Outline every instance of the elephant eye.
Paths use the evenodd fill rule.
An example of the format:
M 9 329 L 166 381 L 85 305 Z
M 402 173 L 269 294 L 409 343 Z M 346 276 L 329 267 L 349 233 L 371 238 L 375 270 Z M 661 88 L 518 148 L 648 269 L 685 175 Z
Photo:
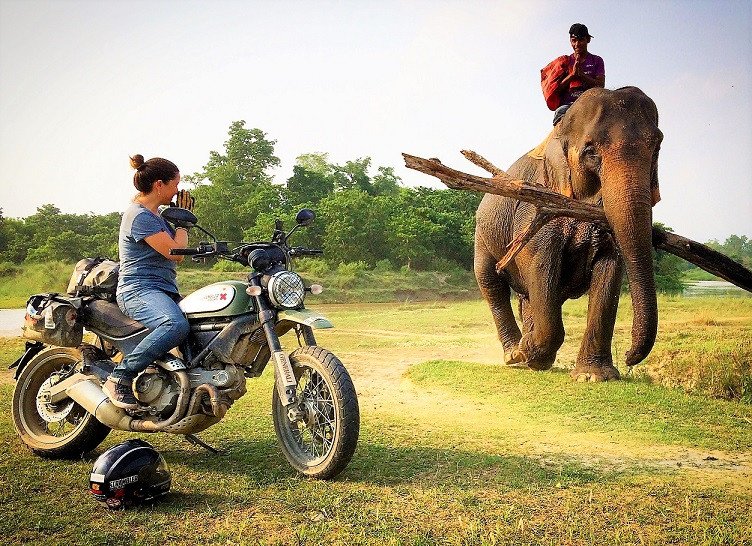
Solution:
M 582 156 L 590 156 L 595 155 L 596 152 L 595 147 L 593 144 L 588 144 L 583 148 L 582 152 Z
M 581 163 L 591 170 L 596 171 L 600 168 L 601 159 L 594 145 L 590 143 L 587 143 L 581 152 L 580 159 Z

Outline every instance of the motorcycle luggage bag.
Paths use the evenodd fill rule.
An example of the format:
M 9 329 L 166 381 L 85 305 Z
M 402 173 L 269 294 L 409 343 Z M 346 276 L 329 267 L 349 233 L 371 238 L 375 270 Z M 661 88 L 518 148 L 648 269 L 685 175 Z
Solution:
M 68 298 L 55 293 L 44 293 L 31 296 L 27 303 L 26 312 L 22 336 L 27 339 L 41 342 L 45 344 L 66 347 L 77 347 L 82 343 L 83 326 L 79 319 L 80 298 Z
M 67 293 L 72 296 L 91 296 L 109 301 L 114 301 L 118 281 L 119 263 L 102 257 L 96 258 L 86 258 L 81 260 L 76 264 L 67 289 Z

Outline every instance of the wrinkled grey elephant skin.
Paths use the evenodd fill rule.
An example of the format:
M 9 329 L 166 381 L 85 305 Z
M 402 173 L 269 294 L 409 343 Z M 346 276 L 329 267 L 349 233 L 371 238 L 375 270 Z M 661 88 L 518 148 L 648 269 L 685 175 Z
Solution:
M 540 155 L 527 154 L 514 163 L 507 172 L 511 177 L 539 184 L 575 199 L 602 205 L 614 235 L 592 224 L 563 217 L 558 218 L 545 225 L 499 274 L 495 265 L 505 254 L 509 243 L 530 224 L 536 212 L 532 204 L 487 193 L 476 211 L 475 270 L 478 285 L 492 312 L 503 348 L 505 364 L 525 365 L 537 371 L 552 367 L 565 335 L 562 319 L 562 305 L 566 299 L 579 297 L 589 292 L 587 324 L 572 377 L 580 381 L 600 381 L 618 379 L 620 374 L 613 363 L 611 346 L 622 278 L 626 269 L 633 305 L 632 344 L 626 355 L 626 364 L 632 366 L 644 360 L 654 344 L 657 328 L 657 305 L 651 253 L 652 207 L 658 199 L 657 161 L 662 135 L 658 128 L 658 114 L 654 102 L 636 87 L 615 90 L 595 89 L 587 91 L 570 108 Z M 517 326 L 510 301 L 511 289 L 518 294 L 522 330 Z

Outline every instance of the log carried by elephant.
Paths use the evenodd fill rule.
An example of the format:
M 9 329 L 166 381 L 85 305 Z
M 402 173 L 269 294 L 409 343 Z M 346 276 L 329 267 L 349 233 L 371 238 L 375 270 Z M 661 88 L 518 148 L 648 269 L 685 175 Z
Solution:
M 450 187 L 485 192 L 476 214 L 474 266 L 478 286 L 490 307 L 504 352 L 504 363 L 549 370 L 564 339 L 561 306 L 565 300 L 589 294 L 587 323 L 572 377 L 579 381 L 602 381 L 620 378 L 612 361 L 611 346 L 622 277 L 626 270 L 633 304 L 632 343 L 624 358 L 629 367 L 643 360 L 652 349 L 657 332 L 657 302 L 652 260 L 653 245 L 678 255 L 748 290 L 752 289 L 752 273 L 701 244 L 652 227 L 652 207 L 659 199 L 657 168 L 662 133 L 658 128 L 658 111 L 653 101 L 635 86 L 615 90 L 593 89 L 585 92 L 570 108 L 545 144 L 521 157 L 505 173 L 473 152 L 463 152 L 468 158 L 494 175 L 486 179 L 444 167 L 438 160 L 405 155 L 406 166 L 437 177 Z M 522 331 L 517 324 L 509 302 L 512 290 L 518 295 Z
M 447 167 L 435 158 L 427 159 L 402 153 L 407 167 L 438 178 L 449 188 L 495 194 L 530 202 L 536 206 L 538 212 L 535 222 L 523 233 L 524 237 L 514 241 L 503 258 L 497 264 L 497 270 L 501 270 L 521 249 L 540 227 L 555 217 L 566 216 L 598 224 L 608 229 L 608 224 L 602 207 L 580 202 L 549 190 L 541 186 L 514 179 L 474 151 L 462 150 L 462 154 L 469 160 L 494 175 L 490 178 L 480 177 Z M 745 290 L 752 292 L 752 271 L 725 255 L 701 243 L 654 226 L 652 231 L 653 247 L 673 254 Z

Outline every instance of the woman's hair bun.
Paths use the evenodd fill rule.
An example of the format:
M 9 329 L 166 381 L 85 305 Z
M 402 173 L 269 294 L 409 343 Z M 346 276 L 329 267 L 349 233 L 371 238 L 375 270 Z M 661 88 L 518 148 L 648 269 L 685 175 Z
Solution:
M 133 169 L 137 169 L 142 166 L 143 166 L 145 162 L 144 158 L 141 154 L 137 154 L 131 157 L 130 158 L 130 164 Z

